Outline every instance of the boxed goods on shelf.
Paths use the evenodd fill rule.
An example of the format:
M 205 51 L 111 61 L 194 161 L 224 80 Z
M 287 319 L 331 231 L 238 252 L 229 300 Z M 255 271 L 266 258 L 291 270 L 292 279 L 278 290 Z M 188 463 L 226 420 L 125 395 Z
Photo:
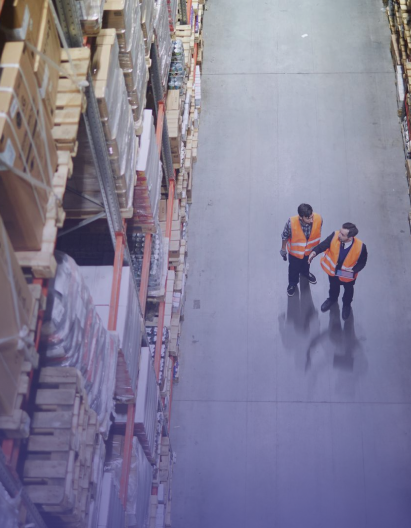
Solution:
M 164 270 L 168 260 L 165 242 L 159 225 L 157 225 L 157 229 L 152 238 L 151 248 L 150 267 L 148 281 L 148 296 L 160 296 L 165 279 Z M 133 271 L 137 281 L 138 286 L 140 286 L 143 263 L 145 238 L 145 233 L 132 233 L 128 235 L 128 243 L 130 252 Z
M 110 417 L 113 406 L 113 399 L 116 377 L 116 369 L 119 346 L 119 340 L 117 334 L 106 330 L 93 302 L 89 289 L 84 280 L 79 267 L 75 263 L 73 259 L 62 253 L 56 251 L 56 256 L 58 264 L 56 276 L 49 284 L 48 303 L 42 329 L 41 348 L 41 354 L 45 363 L 49 365 L 57 365 L 75 367 L 81 371 L 91 408 L 95 410 L 98 416 L 101 432 L 106 438 L 111 424 Z
M 78 2 L 80 14 L 80 20 L 84 36 L 85 35 L 90 36 L 94 36 L 98 34 L 101 28 L 102 24 L 103 12 L 105 0 L 77 0 Z
M 158 205 L 159 201 L 162 176 L 162 166 L 159 160 L 159 155 L 153 119 L 152 110 L 144 110 L 143 115 L 143 132 L 141 136 L 140 147 L 137 162 L 137 183 L 134 191 L 133 206 L 134 209 L 133 218 L 128 222 L 129 228 L 138 227 L 147 232 L 155 233 L 156 229 L 156 218 L 158 211 Z
M 115 394 L 118 401 L 126 401 L 134 396 L 137 384 L 138 371 L 140 355 L 143 323 L 140 311 L 139 301 L 129 267 L 123 267 L 122 272 L 119 299 L 117 323 L 117 330 L 119 337 L 121 350 L 120 355 L 125 364 L 127 371 L 127 379 L 123 379 L 123 386 L 116 385 L 116 390 Z M 113 278 L 113 266 L 82 266 L 80 270 L 91 292 L 97 312 L 101 318 L 102 324 L 107 328 L 109 315 L 111 292 L 111 286 Z M 126 382 L 130 384 L 125 386 Z
M 167 96 L 166 107 L 166 111 L 168 128 L 172 158 L 174 168 L 180 168 L 181 148 L 181 135 L 182 129 L 181 106 L 180 90 L 170 90 Z
M 25 360 L 36 360 L 36 355 L 33 350 L 34 345 L 30 340 L 30 330 L 34 307 L 34 299 L 15 256 L 3 223 L 0 216 L 0 311 L 1 315 L 0 322 L 0 415 L 11 415 L 16 407 L 16 401 L 19 390 L 21 376 Z
M 160 75 L 163 91 L 166 92 L 167 88 L 167 82 L 170 65 L 170 61 L 172 50 L 172 45 L 169 26 L 169 18 L 167 6 L 167 0 L 157 0 L 155 10 L 154 32 L 156 37 L 156 43 L 158 51 Z
M 119 47 L 114 29 L 104 31 L 102 35 L 97 38 L 97 46 L 92 62 L 93 82 L 99 107 L 101 120 L 106 139 L 112 171 L 115 181 L 116 191 L 121 209 L 131 207 L 132 191 L 135 181 L 135 165 L 138 146 L 134 131 L 134 121 L 128 99 L 123 72 L 120 67 L 118 57 Z
M 0 83 L 0 111 L 2 115 L 0 119 L 0 159 L 2 163 L 0 167 L 0 210 L 13 246 L 15 250 L 37 250 L 41 248 L 43 230 L 46 220 L 46 210 L 53 177 L 57 164 L 57 152 L 43 110 L 42 104 L 36 81 L 25 45 L 21 42 L 8 42 L 4 48 L 0 65 L 2 72 Z
M 172 52 L 170 66 L 169 70 L 168 89 L 171 90 L 182 90 L 185 77 L 185 63 L 184 46 L 182 40 L 178 39 L 172 41 Z
M 149 55 L 152 42 L 154 28 L 155 10 L 155 4 L 154 0 L 143 0 L 140 2 L 141 6 L 141 24 L 143 32 L 146 55 L 146 57 Z
M 6 41 L 28 41 L 32 46 L 37 46 L 37 41 L 39 36 L 42 11 L 41 6 L 45 0 L 35 2 L 28 0 L 16 0 L 4 2 L 1 12 L 0 23 L 0 31 Z M 33 66 L 37 55 L 34 50 L 27 50 Z
M 98 418 L 96 414 L 89 406 L 87 394 L 83 387 L 83 379 L 76 368 L 52 367 L 41 369 L 39 377 L 39 384 L 34 403 L 35 407 L 23 473 L 23 481 L 30 498 L 39 508 L 48 527 L 70 527 L 74 525 L 79 528 L 96 527 L 96 518 L 99 511 L 93 510 L 90 518 L 90 500 L 99 501 L 101 490 L 101 484 L 105 454 L 105 445 L 99 431 Z
M 38 2 L 41 13 L 41 18 L 37 42 L 35 46 L 43 55 L 36 54 L 34 65 L 34 70 L 38 84 L 41 96 L 43 100 L 47 116 L 51 125 L 54 123 L 55 110 L 56 106 L 57 87 L 59 79 L 59 73 L 58 66 L 60 66 L 60 43 L 57 30 L 51 8 L 48 0 L 43 0 L 42 2 Z M 45 59 L 45 57 L 52 61 L 56 67 L 49 64 Z
M 103 475 L 101 501 L 98 516 L 98 528 L 125 528 L 125 512 L 119 498 L 118 490 L 115 485 L 115 481 L 113 473 L 109 471 L 105 471 Z
M 141 12 L 139 2 L 129 0 L 121 4 L 123 8 L 119 11 L 113 9 L 119 2 L 106 2 L 104 22 L 105 27 L 115 29 L 119 46 L 119 60 L 120 66 L 123 71 L 128 95 L 128 98 L 132 111 L 136 129 L 139 133 L 141 126 L 141 117 L 145 104 L 145 95 L 147 84 L 148 74 L 145 57 L 145 53 L 144 40 L 141 25 Z M 106 29 L 100 32 L 100 37 L 106 34 Z
M 128 491 L 126 511 L 127 523 L 128 528 L 144 528 L 147 524 L 149 513 L 150 496 L 153 470 L 151 464 L 147 459 L 141 446 L 137 438 L 133 437 Z M 123 462 L 124 448 L 124 437 L 120 435 L 114 435 L 110 447 L 106 464 L 106 470 L 112 473 L 117 490 L 120 486 L 121 468 Z

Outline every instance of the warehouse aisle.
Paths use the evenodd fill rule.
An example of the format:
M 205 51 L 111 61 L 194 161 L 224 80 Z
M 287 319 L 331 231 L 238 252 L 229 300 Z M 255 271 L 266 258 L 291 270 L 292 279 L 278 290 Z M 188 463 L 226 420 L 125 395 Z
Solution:
M 409 207 L 400 129 L 397 118 L 394 76 L 389 50 L 390 34 L 382 3 L 376 0 L 315 1 L 257 0 L 209 0 L 205 21 L 205 45 L 202 110 L 198 162 L 195 172 L 188 249 L 190 267 L 183 333 L 180 384 L 175 387 L 171 431 L 172 447 L 177 453 L 173 492 L 173 527 L 178 528 L 364 528 L 411 527 L 411 356 L 410 347 L 411 243 L 407 218 Z M 369 252 L 369 263 L 357 281 L 352 318 L 344 325 L 338 309 L 323 315 L 319 308 L 327 296 L 327 279 L 316 258 L 311 269 L 319 278 L 316 286 L 301 285 L 300 297 L 286 298 L 287 266 L 279 256 L 281 230 L 300 202 L 309 202 L 324 218 L 324 237 L 347 221 L 356 222 Z

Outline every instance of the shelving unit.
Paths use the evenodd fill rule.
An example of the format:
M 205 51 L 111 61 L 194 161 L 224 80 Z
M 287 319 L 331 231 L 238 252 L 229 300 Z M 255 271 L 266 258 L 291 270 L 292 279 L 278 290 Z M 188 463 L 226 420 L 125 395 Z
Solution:
M 130 266 L 130 279 L 138 305 L 136 324 L 142 322 L 140 347 L 148 347 L 149 339 L 145 325 L 156 328 L 156 337 L 152 345 L 152 368 L 158 385 L 162 382 L 157 403 L 156 461 L 153 466 L 153 476 L 149 517 L 150 526 L 171 526 L 171 478 L 174 459 L 169 436 L 169 429 L 174 373 L 178 356 L 178 346 L 174 343 L 174 351 L 169 350 L 168 337 L 164 342 L 163 335 L 171 333 L 171 319 L 174 290 L 174 277 L 176 273 L 186 275 L 187 197 L 186 192 L 189 177 L 192 185 L 192 164 L 186 164 L 186 151 L 192 153 L 186 138 L 181 141 L 181 152 L 172 152 L 169 133 L 167 107 L 167 87 L 161 77 L 160 61 L 164 68 L 164 57 L 159 55 L 159 43 L 156 36 L 151 44 L 145 41 L 146 51 L 145 59 L 149 69 L 149 92 L 151 89 L 157 151 L 162 164 L 161 200 L 163 233 L 159 235 L 164 245 L 164 263 L 160 289 L 155 291 L 149 288 L 152 259 L 157 257 L 152 253 L 153 243 L 159 237 L 143 226 L 141 230 L 144 238 L 141 273 L 137 279 L 128 242 L 129 231 L 138 229 L 138 223 L 128 221 L 124 209 L 120 208 L 113 162 L 113 154 L 110 149 L 94 86 L 93 72 L 87 59 L 85 74 L 82 80 L 73 57 L 93 56 L 94 36 L 99 32 L 95 28 L 95 20 L 88 26 L 80 21 L 80 2 L 76 0 L 55 0 L 55 13 L 52 2 L 44 4 L 44 8 L 49 10 L 56 24 L 62 47 L 67 47 L 67 51 L 61 51 L 65 61 L 63 67 L 68 73 L 66 77 L 60 73 L 64 90 L 71 90 L 74 95 L 60 98 L 59 114 L 71 135 L 66 137 L 64 129 L 59 129 L 59 139 L 55 138 L 58 152 L 58 170 L 55 177 L 59 188 L 52 186 L 58 199 L 53 206 L 53 228 L 47 236 L 47 240 L 43 237 L 42 253 L 18 254 L 20 265 L 27 267 L 27 276 L 39 293 L 38 304 L 32 330 L 37 351 L 41 344 L 44 355 L 45 337 L 42 327 L 46 307 L 45 302 L 48 295 L 53 297 L 56 285 L 54 280 L 49 284 L 58 269 L 53 253 L 58 229 L 59 245 L 69 234 L 74 236 L 79 229 L 92 229 L 93 224 L 97 226 L 96 231 L 90 230 L 90 241 L 96 232 L 103 240 L 106 235 L 110 237 L 113 255 L 111 273 L 110 296 L 105 327 L 107 332 L 119 332 L 118 321 L 123 325 L 121 299 L 124 292 L 124 266 Z M 21 450 L 22 443 L 20 438 L 4 438 L 5 430 L 0 428 L 0 433 L 3 437 L 0 452 L 0 481 L 11 498 L 21 493 L 21 523 L 25 519 L 36 527 L 46 528 L 51 519 L 49 514 L 60 515 L 60 522 L 64 525 L 68 509 L 47 506 L 35 499 L 43 513 L 42 517 L 25 490 L 25 485 L 37 481 L 24 465 L 25 449 Z M 128 387 L 123 394 L 128 396 L 123 401 L 126 407 L 120 411 L 126 419 L 115 413 L 119 420 L 111 427 L 115 432 L 123 427 L 121 453 L 121 469 L 118 475 L 118 498 L 123 508 L 121 512 L 112 491 L 115 478 L 104 478 L 104 493 L 111 494 L 110 504 L 121 522 L 125 522 L 125 512 L 128 508 L 131 462 L 136 459 L 135 415 L 137 406 L 137 379 L 131 381 L 125 356 L 121 355 L 122 360 L 117 361 L 117 385 L 122 382 Z M 78 126 L 72 119 L 75 114 L 81 116 L 81 126 L 85 132 L 89 148 L 90 163 L 94 168 L 100 198 L 96 198 L 85 191 L 76 191 L 69 183 L 70 192 L 96 205 L 96 213 L 83 216 L 74 214 L 67 218 L 62 206 L 66 184 L 73 172 L 72 156 L 76 154 L 78 147 L 76 138 Z M 181 108 L 186 110 L 185 120 L 192 123 L 196 109 L 194 92 L 197 58 L 197 43 L 193 48 L 190 43 L 185 50 L 189 55 L 180 75 L 181 86 L 175 90 L 181 100 Z M 178 25 L 173 20 L 173 12 L 177 3 L 180 11 L 180 21 L 186 23 L 189 12 L 189 30 L 185 27 L 192 43 L 194 39 L 192 2 L 164 0 L 173 44 L 178 36 Z M 29 382 L 23 404 L 31 417 L 40 404 L 36 396 L 39 386 L 44 391 L 46 386 L 41 380 L 52 378 L 54 371 L 43 371 L 41 375 L 35 367 L 29 374 Z M 84 521 L 75 517 L 93 527 L 99 500 L 100 476 L 89 496 L 91 501 L 81 505 L 77 499 L 72 506 L 77 515 L 84 515 Z M 82 388 L 78 394 L 86 409 L 94 403 L 89 381 L 84 380 L 86 391 Z M 93 308 L 93 319 L 102 332 L 101 319 L 105 306 L 97 305 Z M 147 4 L 152 4 L 153 9 L 160 9 L 162 1 L 146 0 L 138 9 L 147 9 Z M 40 464 L 31 464 L 31 467 L 39 467 L 39 478 L 48 482 L 50 478 Z M 63 101 L 78 101 L 78 110 L 68 112 Z M 76 446 L 72 456 L 83 465 L 87 462 Z M 100 445 L 110 450 L 110 437 L 104 444 L 102 435 L 98 434 Z M 181 121 L 183 117 L 182 112 L 177 117 L 177 134 L 181 134 Z M 75 493 L 80 494 L 74 468 L 73 483 Z M 97 472 L 93 461 L 93 479 L 102 471 L 101 461 Z M 52 407 L 66 413 L 65 407 L 53 402 Z M 139 144 L 142 128 L 140 124 L 135 129 Z M 198 114 L 196 124 L 185 125 L 191 130 L 198 129 Z M 182 300 L 180 299 L 177 318 L 179 323 Z M 51 402 L 39 408 L 49 411 Z M 103 514 L 110 519 L 110 509 Z M 84 277 L 81 284 L 90 286 Z M 159 376 L 163 360 L 162 381 Z M 51 322 L 47 319 L 47 333 Z M 85 420 L 83 430 L 88 431 Z M 177 336 L 170 339 L 178 340 L 179 324 Z M 179 296 L 183 297 L 180 284 Z M 0 1 L 0 13 L 4 3 Z M 59 274 L 56 283 L 62 280 Z M 85 28 L 89 36 L 83 35 Z M 76 267 L 71 272 L 77 274 Z M 140 355 L 140 350 L 135 350 L 136 354 Z M 78 416 L 78 424 L 83 423 Z

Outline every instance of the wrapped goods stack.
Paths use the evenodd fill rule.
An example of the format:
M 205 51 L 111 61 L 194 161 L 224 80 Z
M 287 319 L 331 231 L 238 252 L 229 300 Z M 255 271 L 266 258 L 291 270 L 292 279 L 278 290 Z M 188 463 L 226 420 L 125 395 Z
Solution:
M 80 269 L 71 258 L 64 254 L 57 252 L 58 267 L 56 276 L 49 286 L 47 309 L 43 325 L 41 345 L 41 354 L 46 364 L 72 367 L 76 367 L 82 374 L 90 406 L 97 414 L 101 432 L 106 438 L 110 427 L 110 417 L 113 407 L 113 399 L 116 376 L 116 369 L 119 345 L 119 340 L 117 335 L 105 329 L 101 319 L 97 312 L 88 288 L 81 274 Z
M 122 3 L 122 10 L 118 9 L 118 2 L 106 2 L 105 6 L 104 23 L 105 28 L 115 28 L 119 46 L 119 63 L 124 75 L 128 96 L 129 103 L 132 110 L 135 127 L 137 133 L 141 133 L 142 121 L 141 123 L 142 112 L 145 106 L 146 91 L 148 76 L 148 69 L 146 64 L 145 55 L 144 37 L 141 25 L 141 8 L 139 3 L 131 0 Z M 100 35 L 105 34 L 104 30 Z
M 158 223 L 156 232 L 153 236 L 152 241 L 149 276 L 148 281 L 148 295 L 151 296 L 161 294 L 165 271 L 164 268 L 167 264 L 167 259 L 166 248 L 161 230 Z M 131 256 L 133 272 L 140 287 L 144 252 L 145 236 L 142 232 L 128 235 L 128 242 Z
M 150 497 L 153 469 L 136 437 L 133 437 L 130 472 L 126 511 L 126 523 L 129 528 L 143 528 L 148 525 Z M 106 471 L 112 473 L 115 486 L 120 489 L 121 468 L 123 460 L 124 450 L 124 436 L 114 435 L 106 464 Z
M 120 341 L 120 358 L 126 370 L 118 373 L 115 395 L 117 401 L 126 401 L 134 398 L 137 383 L 141 345 L 143 323 L 138 299 L 134 285 L 131 271 L 129 267 L 123 267 L 120 287 L 117 323 L 117 330 Z M 113 266 L 84 266 L 79 269 L 91 292 L 97 312 L 101 318 L 103 326 L 107 328 L 109 318 L 111 289 L 107 288 L 107 284 L 111 284 L 113 279 Z M 123 384 L 123 389 L 121 389 L 120 376 Z
M 167 83 L 170 65 L 170 62 L 172 50 L 172 43 L 170 35 L 169 22 L 169 15 L 167 7 L 167 0 L 157 0 L 155 9 L 156 11 L 155 16 L 154 31 L 156 38 L 156 42 L 160 64 L 160 75 L 163 91 L 165 93 L 167 89 Z
M 150 50 L 152 43 L 154 31 L 155 9 L 155 5 L 154 0 L 142 0 L 141 5 L 141 25 L 143 32 L 146 55 L 148 59 L 150 52 Z
M 158 209 L 162 176 L 162 166 L 160 161 L 153 119 L 152 110 L 144 110 L 143 115 L 143 131 L 141 138 L 140 148 L 137 163 L 137 182 L 134 193 L 133 208 L 134 208 L 133 217 L 128 223 L 129 229 L 134 230 L 139 227 L 142 231 L 156 233 L 156 218 L 158 213 Z
M 30 498 L 39 508 L 48 527 L 59 527 L 97 528 L 97 510 L 93 509 L 90 516 L 90 502 L 95 501 L 100 502 L 102 477 L 105 455 L 105 445 L 102 437 L 99 433 L 98 417 L 89 405 L 87 396 L 80 373 L 75 368 L 47 367 L 40 371 L 38 388 L 35 400 L 35 408 L 32 425 L 27 447 L 27 457 L 24 465 L 23 480 Z
M 106 2 L 103 0 L 78 0 L 80 15 L 81 24 L 84 35 L 90 36 L 94 36 L 98 34 L 101 28 L 102 24 L 104 4 Z

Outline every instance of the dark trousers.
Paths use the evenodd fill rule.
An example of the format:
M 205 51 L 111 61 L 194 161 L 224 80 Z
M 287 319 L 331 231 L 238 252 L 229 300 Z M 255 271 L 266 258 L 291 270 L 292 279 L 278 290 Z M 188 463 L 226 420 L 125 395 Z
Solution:
M 333 276 L 329 276 L 329 282 L 330 286 L 329 291 L 329 298 L 335 301 L 338 299 L 340 292 L 340 287 L 343 286 L 344 288 L 344 293 L 342 299 L 344 305 L 350 305 L 353 299 L 354 293 L 354 289 L 355 281 L 345 282 L 340 281 L 339 277 Z
M 299 281 L 299 276 L 300 274 L 304 276 L 308 277 L 310 267 L 308 263 L 308 256 L 304 256 L 302 260 L 290 254 L 288 255 L 289 263 L 289 285 L 294 285 L 294 286 L 298 285 Z

